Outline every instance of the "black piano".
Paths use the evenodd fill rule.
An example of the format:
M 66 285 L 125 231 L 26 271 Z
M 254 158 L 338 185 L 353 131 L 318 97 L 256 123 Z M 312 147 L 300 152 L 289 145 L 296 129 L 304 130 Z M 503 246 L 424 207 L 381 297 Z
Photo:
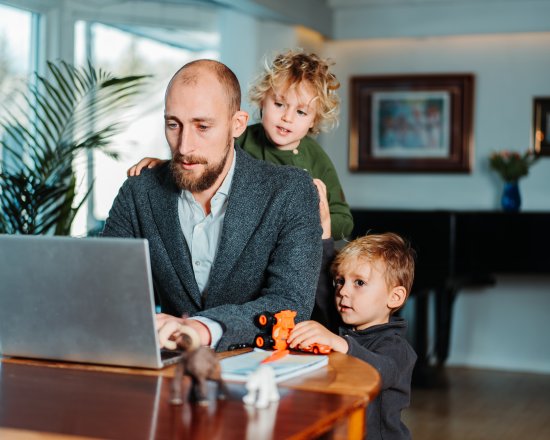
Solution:
M 433 381 L 438 381 L 437 372 L 448 357 L 453 300 L 462 288 L 472 286 L 489 286 L 495 283 L 495 274 L 550 274 L 550 212 L 531 212 L 509 213 L 493 211 L 423 211 L 352 209 L 354 220 L 353 238 L 367 233 L 396 232 L 409 240 L 417 254 L 415 279 L 411 295 L 415 296 L 415 318 L 413 344 L 419 357 L 415 371 L 415 382 L 419 385 L 429 385 Z M 428 353 L 428 327 L 427 298 L 430 293 L 435 294 L 435 345 L 433 353 Z

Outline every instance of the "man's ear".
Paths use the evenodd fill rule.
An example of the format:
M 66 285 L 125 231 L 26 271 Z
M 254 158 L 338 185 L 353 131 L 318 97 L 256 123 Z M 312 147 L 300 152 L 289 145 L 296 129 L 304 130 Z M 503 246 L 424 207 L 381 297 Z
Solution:
M 404 286 L 397 286 L 392 289 L 389 295 L 387 304 L 390 309 L 395 309 L 400 307 L 404 304 L 407 294 L 407 292 Z
M 247 112 L 240 110 L 233 115 L 232 122 L 232 137 L 235 138 L 239 137 L 245 130 L 248 124 L 249 116 Z

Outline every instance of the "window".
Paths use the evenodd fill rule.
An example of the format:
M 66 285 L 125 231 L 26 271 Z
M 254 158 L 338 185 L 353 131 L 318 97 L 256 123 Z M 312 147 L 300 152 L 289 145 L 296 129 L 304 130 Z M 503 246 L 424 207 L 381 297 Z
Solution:
M 36 36 L 38 33 L 39 15 L 19 9 L 0 4 L 0 95 L 5 106 L 12 96 L 12 91 L 16 88 L 22 87 L 29 78 L 30 74 L 36 67 L 37 46 L 36 41 Z M 24 102 L 19 104 L 24 107 Z
M 16 86 L 24 80 L 27 80 L 29 74 L 35 67 L 35 52 L 33 42 L 33 36 L 38 33 L 36 29 L 38 21 L 38 15 L 33 13 L 10 7 L 0 4 L 0 95 L 5 96 Z
M 191 60 L 201 58 L 218 58 L 218 35 L 213 33 L 172 30 L 134 26 L 115 26 L 92 22 L 78 21 L 76 25 L 75 59 L 77 66 L 89 59 L 94 66 L 102 68 L 116 75 L 143 74 L 153 75 L 148 89 L 141 95 L 132 111 L 124 115 L 125 130 L 114 138 L 112 145 L 120 155 L 120 160 L 116 161 L 98 152 L 88 155 L 88 183 L 93 175 L 94 189 L 88 201 L 87 222 L 83 218 L 83 212 L 75 221 L 76 234 L 88 230 L 101 227 L 101 220 L 105 219 L 116 195 L 126 176 L 126 170 L 140 159 L 146 156 L 169 158 L 170 154 L 164 135 L 163 107 L 164 93 L 169 80 L 179 67 Z

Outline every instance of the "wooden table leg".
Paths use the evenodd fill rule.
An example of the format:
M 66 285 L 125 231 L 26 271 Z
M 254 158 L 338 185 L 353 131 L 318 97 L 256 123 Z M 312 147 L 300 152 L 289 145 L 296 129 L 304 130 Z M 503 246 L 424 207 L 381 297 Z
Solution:
M 347 430 L 348 432 L 347 436 L 348 440 L 360 440 L 364 438 L 366 434 L 365 417 L 365 409 L 361 408 L 353 412 L 349 417 L 347 422 L 348 428 Z
M 351 413 L 347 418 L 341 420 L 341 422 L 336 425 L 332 431 L 321 437 L 324 440 L 363 440 L 366 435 L 366 421 L 365 408 L 358 408 Z

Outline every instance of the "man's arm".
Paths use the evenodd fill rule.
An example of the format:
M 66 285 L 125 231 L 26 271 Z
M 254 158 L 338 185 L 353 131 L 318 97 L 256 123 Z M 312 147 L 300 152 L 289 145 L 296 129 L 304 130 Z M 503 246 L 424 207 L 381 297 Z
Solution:
M 105 224 L 104 230 L 101 235 L 107 237 L 138 237 L 134 230 L 132 220 L 132 213 L 133 209 L 130 204 L 131 196 L 130 181 L 126 180 L 121 188 L 114 201 Z

